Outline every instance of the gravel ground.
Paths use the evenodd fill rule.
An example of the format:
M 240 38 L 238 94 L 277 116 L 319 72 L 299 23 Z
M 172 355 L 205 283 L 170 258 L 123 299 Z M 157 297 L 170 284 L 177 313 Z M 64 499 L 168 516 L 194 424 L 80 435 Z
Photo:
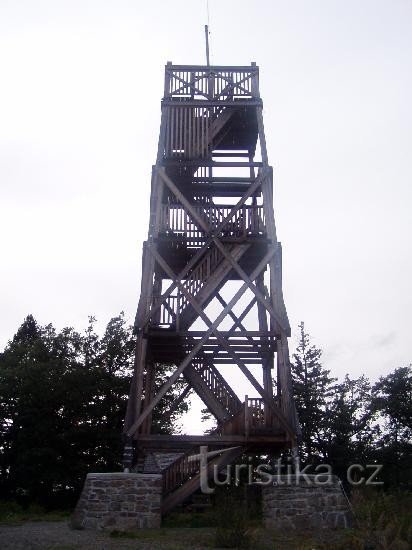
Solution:
M 67 521 L 55 522 L 27 522 L 19 524 L 0 524 L 0 550 L 29 550 L 33 549 L 58 550 L 67 550 L 80 548 L 90 550 L 133 549 L 167 549 L 194 548 L 199 549 L 208 547 L 201 544 L 201 539 L 207 537 L 207 533 L 199 533 L 204 529 L 196 529 L 197 537 L 191 529 L 167 530 L 145 530 L 136 534 L 136 538 L 110 537 L 108 532 L 85 530 L 72 530 Z

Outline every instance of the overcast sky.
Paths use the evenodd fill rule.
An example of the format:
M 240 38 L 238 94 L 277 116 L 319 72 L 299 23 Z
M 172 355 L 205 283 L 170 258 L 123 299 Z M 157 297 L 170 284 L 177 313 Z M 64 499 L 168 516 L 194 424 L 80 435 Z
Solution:
M 291 347 L 295 346 L 298 323 L 303 320 L 315 343 L 324 349 L 324 363 L 337 376 L 365 374 L 373 379 L 411 361 L 412 271 L 411 192 L 412 0 L 273 1 L 209 0 L 212 63 L 236 65 L 256 61 L 260 67 L 265 126 L 270 161 L 275 173 L 275 214 L 284 256 L 284 294 L 293 331 Z M 7 343 L 27 314 L 32 313 L 40 323 L 85 328 L 89 314 L 97 316 L 101 327 L 122 309 L 132 322 L 138 302 L 141 248 L 147 232 L 151 165 L 155 163 L 165 62 L 183 64 L 204 63 L 205 0 L 150 1 L 0 1 L 0 187 L 1 291 L 0 350 Z

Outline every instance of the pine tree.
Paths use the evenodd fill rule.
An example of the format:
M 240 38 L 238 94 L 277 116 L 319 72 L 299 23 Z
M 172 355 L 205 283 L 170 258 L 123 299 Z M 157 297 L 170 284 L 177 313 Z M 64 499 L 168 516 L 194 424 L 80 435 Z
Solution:
M 325 416 L 322 440 L 323 455 L 329 464 L 333 466 L 334 473 L 345 480 L 348 467 L 352 464 L 360 464 L 365 465 L 372 460 L 374 442 L 376 438 L 378 427 L 372 425 L 374 416 L 371 410 L 371 388 L 369 380 L 364 376 L 353 380 L 346 374 L 344 381 L 335 386 L 333 395 L 329 401 Z
M 376 460 L 383 465 L 383 477 L 386 484 L 399 486 L 410 487 L 412 482 L 412 365 L 405 367 L 398 368 L 393 372 L 380 378 L 373 388 L 372 411 L 378 413 L 382 430 L 376 445 Z
M 319 459 L 322 451 L 322 437 L 324 430 L 326 409 L 328 400 L 332 394 L 336 379 L 331 377 L 329 370 L 324 369 L 320 361 L 322 354 L 322 350 L 311 344 L 309 334 L 305 332 L 304 322 L 299 324 L 300 334 L 299 342 L 291 363 L 294 397 L 302 433 L 300 455 L 305 462 L 310 463 Z

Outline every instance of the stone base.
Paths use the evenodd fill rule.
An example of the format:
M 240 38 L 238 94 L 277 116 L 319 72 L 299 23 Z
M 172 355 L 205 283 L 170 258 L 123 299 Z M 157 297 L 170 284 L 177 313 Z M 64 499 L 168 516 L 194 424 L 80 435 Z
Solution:
M 265 527 L 280 529 L 308 529 L 331 528 L 343 528 L 350 527 L 353 523 L 353 515 L 350 509 L 347 499 L 342 490 L 339 479 L 335 476 L 307 476 L 307 480 L 293 476 L 274 476 L 273 484 L 262 487 L 263 518 Z
M 154 474 L 118 473 L 88 473 L 83 490 L 72 517 L 72 524 L 75 528 L 98 529 L 106 528 L 124 530 L 143 528 L 160 528 L 161 518 L 162 475 Z

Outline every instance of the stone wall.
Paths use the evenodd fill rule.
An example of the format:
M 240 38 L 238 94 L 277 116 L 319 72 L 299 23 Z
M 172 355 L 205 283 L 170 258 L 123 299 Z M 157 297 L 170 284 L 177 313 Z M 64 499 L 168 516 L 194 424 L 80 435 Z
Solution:
M 83 490 L 72 517 L 72 523 L 74 527 L 79 528 L 102 529 L 106 528 L 124 530 L 140 528 L 160 528 L 161 518 L 162 475 L 153 474 L 116 473 L 88 473 Z
M 347 499 L 343 492 L 339 480 L 336 476 L 329 476 L 329 483 L 325 484 L 326 477 L 314 476 L 305 476 L 310 479 L 297 478 L 293 476 L 274 476 L 273 484 L 264 486 L 262 490 L 263 517 L 265 527 L 281 529 L 286 528 L 290 529 L 343 528 L 350 527 L 353 522 L 353 516 Z

